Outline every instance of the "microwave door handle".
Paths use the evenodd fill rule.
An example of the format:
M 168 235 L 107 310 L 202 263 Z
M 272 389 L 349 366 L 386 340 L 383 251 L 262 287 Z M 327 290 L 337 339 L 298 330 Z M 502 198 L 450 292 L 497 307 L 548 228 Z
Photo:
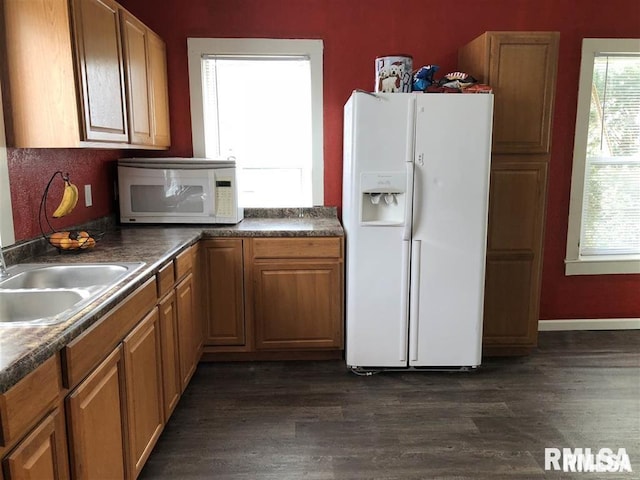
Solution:
M 216 183 L 215 172 L 216 171 L 212 170 L 208 172 L 209 182 L 209 189 L 211 198 L 210 201 L 211 211 L 210 216 L 215 217 L 216 215 Z

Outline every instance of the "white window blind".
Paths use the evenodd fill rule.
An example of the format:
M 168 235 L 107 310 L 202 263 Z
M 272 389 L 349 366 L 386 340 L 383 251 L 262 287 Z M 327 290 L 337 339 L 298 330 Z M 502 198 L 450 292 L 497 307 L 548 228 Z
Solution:
M 640 55 L 617 55 L 597 54 L 594 60 L 587 144 L 580 252 L 581 256 L 628 254 L 640 254 Z
M 202 57 L 204 133 L 207 157 L 235 157 L 239 169 L 240 205 L 247 207 L 289 207 L 312 206 L 312 129 L 310 60 L 308 56 L 247 55 L 241 56 L 219 55 L 207 55 Z

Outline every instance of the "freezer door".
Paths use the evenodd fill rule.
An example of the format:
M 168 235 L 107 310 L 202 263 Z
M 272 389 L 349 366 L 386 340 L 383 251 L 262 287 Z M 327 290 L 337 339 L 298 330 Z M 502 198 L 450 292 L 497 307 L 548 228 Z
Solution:
M 477 366 L 481 361 L 481 348 L 488 199 L 493 95 L 477 94 L 426 94 L 417 97 L 412 253 L 411 268 L 410 365 L 442 367 Z
M 390 94 L 375 96 L 364 93 L 354 93 L 345 108 L 343 203 L 343 223 L 346 234 L 346 364 L 353 367 L 405 367 L 408 361 L 408 284 L 410 229 L 405 229 L 405 222 L 411 223 L 409 202 L 404 199 L 410 192 L 410 165 L 413 158 L 413 137 L 414 97 L 410 94 Z M 405 233 L 408 240 L 402 240 Z

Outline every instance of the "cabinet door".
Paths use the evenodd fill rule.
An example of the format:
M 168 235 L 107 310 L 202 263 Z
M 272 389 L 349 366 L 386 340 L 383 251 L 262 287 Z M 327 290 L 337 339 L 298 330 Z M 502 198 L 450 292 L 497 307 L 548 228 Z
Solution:
M 2 6 L 4 34 L 2 46 L 6 51 L 3 67 L 6 83 L 2 85 L 7 138 L 7 146 L 23 148 L 77 147 L 80 134 L 71 29 L 68 3 L 64 1 L 50 1 L 46 3 L 33 1 L 3 1 Z
M 72 475 L 74 479 L 91 480 L 99 478 L 124 478 L 125 474 L 124 408 L 122 404 L 124 383 L 124 373 L 122 365 L 122 348 L 118 346 L 67 398 L 67 412 L 69 443 Z
M 4 467 L 7 474 L 7 480 L 22 480 L 45 479 L 61 480 L 69 478 L 69 474 L 64 419 L 63 411 L 55 410 L 44 419 L 4 460 Z
M 262 261 L 253 265 L 253 284 L 256 349 L 293 349 L 342 348 L 342 263 L 338 261 L 305 262 L 301 261 Z
M 127 113 L 124 80 L 124 65 L 122 53 L 118 4 L 111 0 L 73 0 L 74 12 L 73 18 L 81 87 L 82 105 L 82 115 L 85 140 L 97 141 L 128 142 Z
M 179 400 L 181 391 L 180 362 L 178 343 L 178 328 L 177 317 L 176 296 L 174 291 L 162 299 L 159 305 L 159 320 L 160 324 L 161 340 L 164 404 L 165 422 L 168 420 Z
M 158 309 L 154 308 L 123 341 L 124 364 L 126 383 L 127 427 L 129 456 L 129 466 L 132 479 L 137 477 L 157 440 L 162 430 L 164 420 L 160 344 L 160 333 L 158 323 Z
M 241 346 L 246 344 L 243 285 L 243 246 L 242 239 L 226 239 L 224 240 L 208 240 L 203 243 L 204 257 L 206 294 L 204 298 L 206 303 L 205 344 L 212 346 Z
M 534 163 L 515 162 L 494 164 L 491 175 L 490 206 L 487 247 L 487 264 L 485 276 L 485 290 L 483 340 L 485 345 L 508 345 L 532 347 L 536 345 L 542 260 L 543 231 L 547 177 L 547 166 L 546 162 Z
M 491 32 L 489 36 L 489 70 L 488 81 L 495 93 L 493 140 L 493 153 L 546 153 L 550 152 L 552 114 L 555 95 L 559 35 L 554 32 Z
M 123 46 L 127 87 L 129 142 L 133 144 L 146 145 L 152 144 L 151 92 L 150 87 L 150 77 L 148 55 L 149 39 L 148 30 L 144 24 L 125 11 L 121 11 L 123 40 Z
M 176 295 L 178 319 L 180 371 L 182 387 L 183 392 L 196 369 L 201 342 L 202 334 L 200 326 L 196 323 L 196 318 L 194 314 L 194 301 L 193 278 L 192 274 L 188 274 L 176 287 Z
M 149 30 L 148 34 L 149 58 L 149 68 L 151 83 L 152 138 L 153 145 L 161 147 L 169 147 L 171 142 L 170 137 L 169 109 L 168 86 L 167 70 L 166 49 L 164 41 L 157 35 Z

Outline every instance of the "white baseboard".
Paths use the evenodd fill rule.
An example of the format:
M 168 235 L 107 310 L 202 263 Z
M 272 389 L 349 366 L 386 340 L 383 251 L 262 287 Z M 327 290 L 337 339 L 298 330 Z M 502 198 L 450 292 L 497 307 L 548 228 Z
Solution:
M 631 330 L 640 329 L 640 318 L 615 318 L 613 319 L 573 319 L 551 320 L 539 320 L 538 325 L 538 331 L 557 331 L 580 330 Z

